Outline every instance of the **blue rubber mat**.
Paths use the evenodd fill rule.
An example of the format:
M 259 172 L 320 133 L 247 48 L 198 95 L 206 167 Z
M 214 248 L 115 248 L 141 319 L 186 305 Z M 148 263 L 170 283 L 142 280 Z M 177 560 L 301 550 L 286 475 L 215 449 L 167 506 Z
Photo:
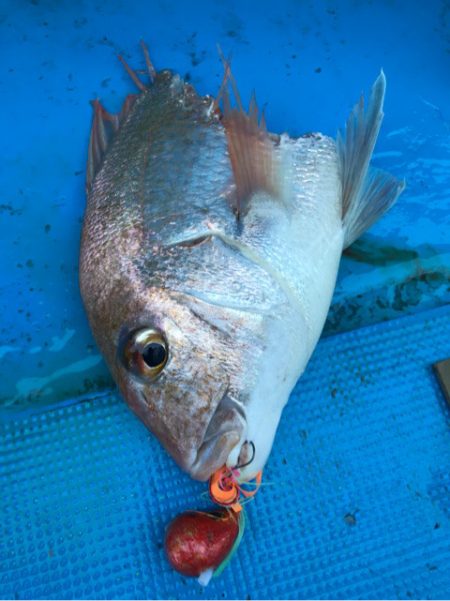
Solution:
M 162 546 L 166 522 L 183 510 L 206 507 L 205 486 L 183 475 L 139 422 L 115 395 L 107 395 L 1 422 L 0 596 L 17 598 L 346 598 L 446 598 L 450 591 L 450 413 L 430 365 L 450 354 L 450 305 L 433 311 L 322 339 L 283 416 L 264 480 L 266 484 L 248 508 L 248 527 L 238 553 L 224 573 L 204 590 L 194 581 L 175 574 L 165 560 Z

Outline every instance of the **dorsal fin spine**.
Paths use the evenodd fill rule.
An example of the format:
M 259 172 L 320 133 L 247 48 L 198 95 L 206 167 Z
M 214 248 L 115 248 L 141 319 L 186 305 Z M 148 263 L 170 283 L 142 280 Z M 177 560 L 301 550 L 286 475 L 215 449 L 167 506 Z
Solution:
M 125 99 L 119 113 L 115 114 L 110 113 L 103 107 L 98 99 L 92 101 L 94 112 L 89 144 L 86 181 L 86 189 L 89 192 L 95 177 L 99 170 L 103 162 L 104 157 L 114 136 L 117 132 L 122 124 L 128 116 L 139 94 L 129 94 Z M 135 84 L 139 89 L 141 93 L 146 91 L 148 88 L 139 78 L 137 74 L 126 62 L 120 55 L 119 59 Z M 150 59 L 149 53 L 145 43 L 141 40 L 141 45 L 144 55 L 148 73 L 151 81 L 156 77 L 156 71 Z
M 145 91 L 147 88 L 144 83 L 140 80 L 137 74 L 127 63 L 124 58 L 120 55 L 118 55 L 118 58 L 125 68 L 130 77 L 135 84 L 141 92 Z

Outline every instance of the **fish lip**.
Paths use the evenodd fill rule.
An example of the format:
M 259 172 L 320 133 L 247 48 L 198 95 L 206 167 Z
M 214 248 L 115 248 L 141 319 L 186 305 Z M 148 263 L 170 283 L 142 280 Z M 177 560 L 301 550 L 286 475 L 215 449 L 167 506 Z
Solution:
M 242 405 L 233 398 L 226 392 L 218 404 L 211 418 L 207 428 L 202 442 L 197 451 L 196 457 L 192 463 L 187 469 L 192 478 L 202 481 L 208 480 L 213 473 L 225 464 L 231 451 L 242 441 L 247 422 Z

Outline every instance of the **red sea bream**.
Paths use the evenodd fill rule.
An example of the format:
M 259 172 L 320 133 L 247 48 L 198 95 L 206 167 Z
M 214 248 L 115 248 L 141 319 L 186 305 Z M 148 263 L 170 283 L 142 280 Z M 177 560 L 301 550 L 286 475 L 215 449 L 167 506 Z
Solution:
M 87 206 L 84 220 L 80 260 L 80 287 L 92 331 L 124 399 L 183 469 L 194 478 L 206 481 L 220 466 L 251 462 L 241 470 L 241 479 L 248 480 L 264 467 L 271 449 L 283 407 L 315 348 L 328 312 L 342 252 L 395 202 L 404 184 L 369 165 L 383 115 L 385 80 L 383 72 L 375 81 L 366 110 L 361 98 L 336 141 L 319 133 L 293 138 L 267 132 L 254 98 L 244 111 L 227 61 L 224 82 L 216 98 L 199 96 L 191 85 L 169 70 L 156 72 L 144 47 L 149 80 L 147 85 L 127 66 L 140 93 L 128 96 L 119 115 L 111 115 L 95 100 L 87 174 Z

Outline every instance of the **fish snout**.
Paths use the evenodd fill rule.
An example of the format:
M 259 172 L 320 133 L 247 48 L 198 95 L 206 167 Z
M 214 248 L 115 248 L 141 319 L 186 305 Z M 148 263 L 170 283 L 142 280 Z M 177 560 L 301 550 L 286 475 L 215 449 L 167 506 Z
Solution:
M 224 395 L 210 421 L 194 461 L 187 469 L 188 473 L 196 480 L 205 481 L 209 479 L 212 474 L 226 463 L 230 454 L 239 446 L 239 449 L 245 436 L 246 426 L 246 419 L 241 405 L 236 401 L 227 395 Z

